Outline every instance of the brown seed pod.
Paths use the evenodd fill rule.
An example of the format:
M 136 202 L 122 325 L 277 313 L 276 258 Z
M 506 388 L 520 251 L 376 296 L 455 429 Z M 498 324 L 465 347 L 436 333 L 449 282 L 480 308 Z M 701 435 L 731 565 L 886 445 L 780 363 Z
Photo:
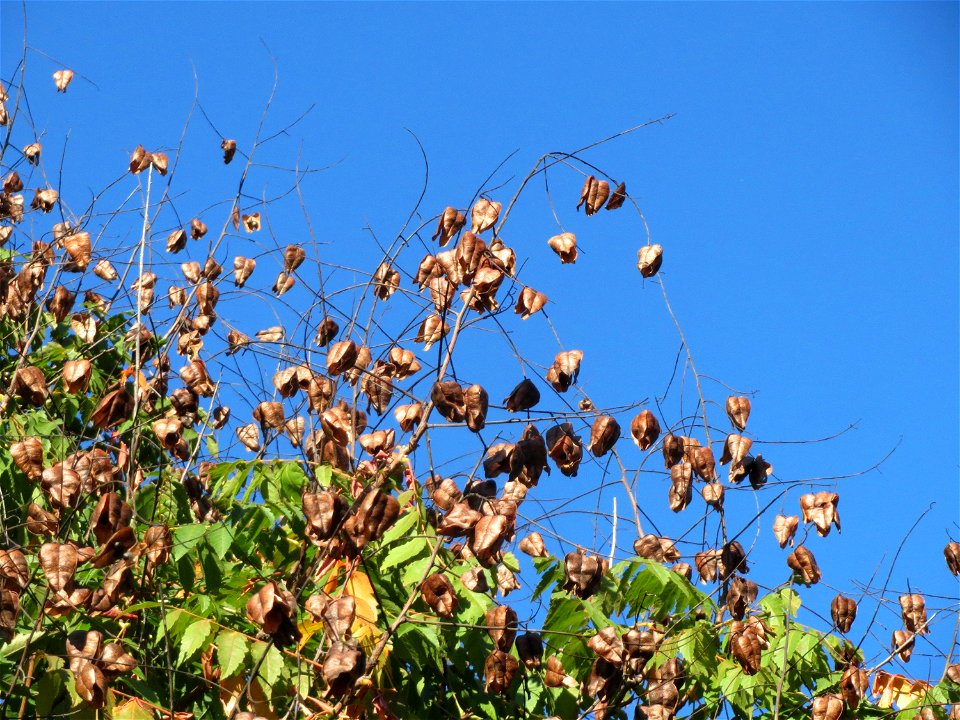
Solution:
M 471 220 L 472 224 L 471 231 L 476 234 L 481 234 L 492 228 L 497 221 L 501 208 L 501 203 L 484 198 L 480 198 L 474 205 L 471 212 Z
M 694 557 L 694 562 L 702 584 L 715 581 L 719 573 L 721 564 L 721 551 L 717 549 L 712 549 L 696 553 Z
M 12 194 L 20 192 L 24 189 L 24 185 L 19 175 L 16 171 L 11 171 L 3 180 L 3 192 L 7 194 Z
M 544 542 L 542 536 L 536 532 L 531 532 L 521 539 L 519 545 L 519 549 L 526 554 L 532 557 L 549 557 L 549 553 L 546 551 Z
M 898 654 L 900 658 L 903 662 L 908 662 L 912 654 L 914 647 L 914 633 L 908 630 L 900 629 L 894 631 L 892 635 L 891 646 L 892 651 Z
M 514 642 L 518 625 L 518 614 L 508 605 L 499 605 L 486 611 L 485 620 L 487 631 L 494 643 L 495 647 L 499 650 L 508 652 Z
M 79 561 L 77 546 L 70 543 L 60 543 L 50 542 L 42 545 L 39 551 L 40 564 L 51 590 L 56 593 L 66 590 L 72 585 Z
M 607 211 L 621 208 L 625 201 L 627 196 L 626 187 L 624 182 L 621 182 L 614 190 L 606 206 Z
M 155 566 L 166 563 L 169 559 L 172 548 L 173 540 L 169 527 L 165 524 L 160 524 L 147 529 L 143 537 L 143 544 L 145 554 L 149 563 Z
M 840 693 L 844 702 L 851 710 L 855 712 L 863 698 L 869 685 L 867 674 L 855 664 L 851 663 L 844 671 L 840 683 Z
M 638 258 L 637 267 L 641 274 L 645 278 L 649 278 L 657 274 L 662 264 L 662 246 L 658 244 L 652 244 L 640 248 L 638 252 Z
M 646 534 L 634 542 L 634 551 L 637 556 L 657 562 L 671 562 L 679 559 L 680 556 L 672 540 L 666 537 L 661 537 L 651 534 Z
M 481 593 L 486 593 L 489 588 L 486 575 L 483 568 L 476 567 L 461 574 L 460 579 L 465 588 L 471 591 Z
M 920 635 L 929 633 L 927 626 L 927 617 L 924 598 L 919 594 L 906 594 L 899 596 L 899 603 L 901 607 L 902 618 L 906 629 L 911 632 Z
M 549 238 L 548 243 L 549 247 L 559 256 L 562 264 L 574 264 L 578 256 L 576 241 L 576 237 L 573 233 L 565 232 Z
M 683 562 L 677 562 L 671 568 L 671 570 L 683 576 L 689 581 L 692 579 L 692 567 L 689 563 Z
M 453 617 L 458 607 L 459 602 L 451 582 L 443 573 L 434 573 L 425 580 L 421 587 L 421 593 L 425 602 L 440 617 L 449 618 Z
M 63 245 L 68 257 L 68 262 L 64 263 L 64 270 L 70 272 L 83 272 L 88 267 L 91 260 L 91 241 L 89 233 L 85 232 L 78 232 L 69 235 L 63 239 Z
M 327 354 L 327 370 L 330 375 L 335 377 L 345 372 L 349 369 L 353 367 L 358 357 L 359 349 L 353 341 L 345 340 L 336 343 L 329 348 Z
M 785 548 L 788 542 L 793 546 L 793 540 L 799 524 L 799 518 L 796 516 L 786 516 L 778 514 L 774 520 L 773 527 L 774 534 L 781 548 Z
M 546 667 L 546 671 L 544 675 L 544 684 L 548 687 L 554 688 L 565 687 L 576 687 L 577 683 L 572 677 L 567 674 L 560 660 L 554 654 L 547 658 Z
M 558 392 L 566 392 L 577 380 L 583 355 L 583 351 L 577 350 L 559 352 L 555 358 L 553 365 L 547 370 L 546 379 Z
M 761 647 L 758 637 L 752 632 L 747 630 L 736 634 L 731 634 L 730 643 L 730 649 L 735 659 L 741 665 L 746 675 L 753 675 L 760 671 Z
M 241 443 L 249 450 L 257 453 L 260 449 L 260 433 L 257 425 L 253 423 L 249 423 L 236 429 L 236 434 Z
M 382 535 L 397 519 L 400 510 L 398 500 L 391 495 L 378 490 L 373 490 L 366 493 L 354 512 L 343 525 L 343 532 L 358 550 L 362 549 L 367 543 L 379 539 Z
M 597 591 L 608 568 L 608 562 L 594 555 L 585 555 L 582 550 L 566 554 L 564 562 L 565 580 L 563 589 L 582 599 L 587 599 Z
M 469 429 L 474 432 L 478 432 L 485 427 L 489 401 L 488 394 L 482 386 L 474 384 L 463 391 L 464 414 L 464 418 Z
M 515 644 L 519 658 L 526 668 L 531 669 L 537 669 L 541 667 L 544 651 L 544 647 L 541 635 L 535 632 L 526 632 L 516 637 Z
M 944 555 L 949 571 L 954 575 L 960 575 L 960 543 L 951 540 L 944 548 Z
M 597 180 L 593 175 L 587 177 L 582 189 L 579 202 L 576 207 L 577 211 L 584 205 L 586 215 L 591 216 L 598 212 L 606 202 L 610 192 L 609 185 L 605 180 Z
M 670 469 L 671 483 L 668 493 L 668 504 L 671 510 L 675 512 L 681 511 L 687 507 L 691 500 L 692 496 L 692 467 L 689 463 L 683 462 L 675 465 Z
M 261 628 L 264 633 L 272 637 L 279 647 L 284 647 L 294 643 L 301 637 L 296 625 L 296 615 L 297 607 L 295 598 L 292 593 L 282 588 L 273 580 L 261 587 L 259 591 L 250 597 L 245 607 L 248 619 Z
M 186 247 L 187 235 L 183 229 L 178 228 L 169 234 L 166 241 L 166 251 L 172 253 L 178 253 Z M 187 272 L 184 268 L 184 275 L 187 276 Z M 197 274 L 199 274 L 199 266 L 197 266 Z M 180 267 L 185 268 L 186 263 Z M 191 282 L 196 282 L 196 280 L 191 280 Z
M 753 440 L 736 434 L 728 434 L 726 438 L 722 454 L 720 460 L 720 464 L 723 465 L 732 462 L 734 467 L 742 466 L 744 460 L 749 454 Z
M 127 503 L 123 502 L 119 495 L 114 492 L 107 492 L 101 496 L 90 518 L 90 524 L 97 541 L 101 545 L 107 544 L 120 530 L 129 525 L 133 515 L 133 510 Z
M 497 514 L 481 516 L 474 526 L 469 545 L 471 551 L 484 566 L 488 567 L 498 561 L 500 549 L 510 530 L 508 519 L 507 515 Z
M 712 450 L 706 446 L 693 447 L 689 455 L 689 460 L 693 468 L 695 474 L 708 482 L 712 482 L 717 479 L 716 464 Z
M 729 396 L 726 400 L 726 412 L 732 424 L 741 432 L 745 429 L 751 410 L 751 403 L 749 398 L 741 396 Z
M 623 641 L 617 631 L 616 626 L 609 626 L 602 629 L 587 642 L 588 647 L 597 655 L 613 665 L 618 666 L 622 665 L 625 653 Z
M 171 450 L 176 447 L 182 438 L 183 425 L 177 418 L 161 418 L 153 423 L 152 428 L 162 447 L 168 450 Z
M 30 365 L 19 367 L 15 372 L 12 387 L 13 392 L 25 401 L 36 406 L 42 406 L 49 396 L 45 377 L 40 368 Z
M 222 139 L 220 146 L 223 151 L 223 160 L 224 164 L 229 164 L 232 160 L 237 150 L 237 144 L 235 140 L 231 139 Z
M 739 542 L 734 540 L 725 544 L 721 551 L 720 578 L 723 582 L 735 572 L 748 573 L 749 571 L 745 550 Z
M 366 665 L 366 659 L 362 649 L 352 641 L 348 642 L 339 641 L 331 644 L 327 652 L 322 667 L 322 675 L 328 687 L 326 694 L 331 698 L 338 698 L 346 696 L 359 678 L 363 675 Z
M 305 493 L 302 497 L 302 508 L 307 521 L 307 537 L 316 544 L 329 539 L 336 533 L 347 513 L 348 507 L 343 498 L 334 491 L 324 491 L 319 493 Z
M 40 439 L 28 436 L 10 445 L 10 454 L 16 465 L 28 479 L 35 482 L 40 480 L 43 472 L 43 449 Z
M 104 645 L 98 660 L 98 664 L 108 678 L 114 678 L 120 675 L 129 673 L 136 669 L 138 663 L 133 657 L 124 650 L 123 646 L 116 642 L 112 642 Z
M 787 564 L 805 585 L 810 585 L 818 583 L 821 578 L 821 573 L 813 554 L 804 545 L 800 545 L 787 557 Z
M 180 378 L 192 392 L 202 397 L 211 397 L 214 393 L 215 387 L 207 372 L 205 363 L 201 360 L 197 359 L 182 368 L 179 373 Z
M 497 569 L 497 587 L 501 595 L 506 596 L 511 592 L 521 587 L 517 578 L 516 574 L 504 565 L 500 565 Z
M 47 300 L 46 305 L 47 310 L 52 314 L 58 323 L 63 321 L 66 316 L 71 312 L 75 301 L 76 295 L 63 286 L 57 286 L 52 296 Z
M 521 315 L 521 320 L 525 320 L 542 309 L 548 301 L 548 297 L 544 294 L 530 287 L 524 287 L 518 295 L 518 299 L 515 308 L 515 313 Z
M 28 163 L 35 166 L 39 164 L 41 156 L 42 147 L 40 143 L 36 142 L 26 146 L 21 150 Z
M 394 416 L 403 432 L 410 432 L 422 421 L 423 413 L 423 407 L 421 403 L 414 403 L 412 404 L 397 406 L 394 411 Z
M 569 477 L 576 477 L 582 459 L 583 449 L 580 437 L 574 434 L 571 422 L 551 427 L 546 434 L 546 443 L 549 457 L 553 459 L 562 474 Z
M 0 586 L 0 635 L 5 642 L 12 638 L 20 611 L 19 593 L 11 589 L 5 589 Z
M 0 590 L 9 590 L 19 594 L 26 588 L 30 580 L 30 571 L 25 556 L 21 550 L 15 548 L 8 550 L 0 550 Z
M 636 445 L 642 450 L 647 450 L 654 444 L 659 437 L 661 429 L 659 423 L 656 418 L 650 410 L 643 410 L 634 418 L 631 424 L 631 434 Z M 666 457 L 666 437 L 665 439 L 665 459 Z M 669 435 L 671 438 L 676 436 Z
M 840 520 L 837 508 L 840 496 L 836 493 L 823 491 L 815 494 L 809 493 L 800 497 L 800 504 L 804 522 L 813 522 L 819 535 L 823 537 L 829 535 L 831 524 L 835 524 L 839 533 L 840 527 Z
M 27 508 L 27 528 L 30 533 L 35 535 L 50 536 L 55 534 L 58 529 L 58 516 L 51 512 L 42 508 L 35 503 L 31 502 Z
M 596 418 L 592 426 L 590 440 L 589 449 L 595 457 L 602 457 L 614 447 L 620 436 L 621 429 L 619 424 L 612 416 L 602 415 Z
M 258 232 L 261 228 L 261 216 L 259 212 L 256 212 L 252 214 L 241 214 L 241 220 L 244 230 L 248 233 Z
M 841 633 L 848 633 L 856 617 L 857 611 L 857 603 L 852 599 L 839 594 L 834 597 L 831 603 L 831 616 L 835 625 Z
M 439 218 L 436 232 L 432 236 L 432 240 L 438 240 L 441 247 L 446 246 L 463 227 L 466 222 L 465 214 L 450 206 L 447 206 Z M 476 213 L 476 206 L 473 211 Z
M 54 72 L 53 75 L 57 92 L 63 92 L 65 93 L 74 76 L 74 71 L 67 69 L 62 69 Z
M 415 342 L 424 344 L 424 351 L 431 349 L 432 345 L 444 337 L 449 331 L 449 325 L 438 314 L 431 314 L 424 319 L 421 324 L 415 337 Z
M 840 695 L 833 693 L 827 693 L 819 696 L 813 699 L 812 706 L 812 716 L 813 720 L 839 720 L 843 713 L 844 709 L 844 702 Z
M 759 589 L 757 584 L 750 580 L 734 575 L 731 579 L 727 588 L 726 601 L 726 605 L 733 618 L 740 620 L 744 618 L 747 609 L 749 605 L 756 601 Z
M 265 401 L 258 404 L 254 409 L 252 414 L 253 420 L 259 424 L 265 434 L 268 429 L 279 430 L 283 430 L 285 419 L 285 412 L 282 403 L 278 402 L 269 402 Z
M 519 666 L 518 660 L 511 655 L 501 650 L 494 650 L 487 658 L 484 665 L 485 690 L 495 694 L 505 694 L 508 690 L 514 679 Z
M 687 438 L 680 436 L 676 436 L 671 433 L 664 436 L 662 443 L 662 450 L 665 467 L 669 469 L 674 465 L 684 460 L 684 449 Z

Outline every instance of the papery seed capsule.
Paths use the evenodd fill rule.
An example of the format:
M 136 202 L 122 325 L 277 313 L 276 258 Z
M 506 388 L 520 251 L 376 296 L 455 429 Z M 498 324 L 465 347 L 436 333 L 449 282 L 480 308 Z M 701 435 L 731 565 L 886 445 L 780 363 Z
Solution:
M 662 246 L 658 244 L 653 244 L 642 247 L 638 252 L 638 259 L 637 266 L 641 274 L 645 278 L 649 278 L 657 274 L 662 264 Z

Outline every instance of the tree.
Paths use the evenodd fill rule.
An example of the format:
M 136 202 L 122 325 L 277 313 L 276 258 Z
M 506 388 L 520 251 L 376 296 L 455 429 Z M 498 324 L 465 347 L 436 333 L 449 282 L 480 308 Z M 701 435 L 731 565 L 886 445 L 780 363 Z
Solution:
M 921 594 L 901 594 L 902 621 L 889 652 L 871 662 L 847 636 L 858 612 L 853 598 L 837 595 L 821 628 L 798 620 L 804 588 L 821 580 L 811 540 L 840 528 L 837 492 L 799 492 L 799 513 L 773 516 L 773 500 L 798 487 L 777 478 L 747 429 L 752 407 L 746 394 L 709 394 L 674 315 L 660 270 L 670 253 L 654 242 L 635 198 L 581 150 L 543 155 L 512 191 L 479 191 L 468 203 L 412 213 L 393 240 L 349 267 L 328 265 L 318 243 L 270 242 L 271 215 L 303 205 L 300 170 L 279 197 L 251 195 L 259 152 L 283 132 L 242 141 L 220 136 L 222 162 L 239 168 L 232 197 L 185 212 L 172 181 L 183 172 L 178 153 L 138 146 L 104 191 L 79 211 L 47 179 L 43 147 L 24 113 L 27 85 L 22 72 L 4 98 L 1 313 L 4 453 L 0 458 L 4 546 L 0 554 L 0 661 L 4 717 L 487 717 L 841 717 L 946 717 L 948 704 L 960 701 L 957 665 L 924 682 L 886 669 L 895 655 L 906 661 L 932 621 Z M 682 365 L 691 382 L 665 388 L 655 402 L 600 406 L 580 382 L 582 351 L 522 344 L 535 321 L 553 328 L 546 293 L 524 284 L 524 261 L 506 241 L 516 201 L 550 171 L 570 173 L 583 186 L 577 198 L 547 193 L 550 203 L 600 223 L 610 212 L 634 212 L 646 238 L 637 255 L 639 278 L 658 289 L 680 336 Z M 546 488 L 579 475 L 617 486 L 630 511 L 596 512 L 610 527 L 604 542 L 552 529 L 564 506 L 536 514 Z M 751 580 L 744 527 L 728 521 L 730 505 L 749 502 L 768 526 L 760 542 L 790 545 L 774 585 Z M 521 368 L 503 402 L 489 400 L 491 336 L 504 340 Z M 578 262 L 577 235 L 563 230 L 547 240 L 557 267 Z M 697 513 L 683 538 L 649 531 L 667 511 Z M 637 479 L 654 473 L 668 482 L 667 497 L 650 501 Z M 73 73 L 64 68 L 29 92 L 68 91 Z M 256 303 L 265 300 L 277 324 L 257 327 Z M 960 573 L 960 545 L 945 548 L 949 570 Z M 137 239 L 130 248 L 112 244 L 120 226 Z

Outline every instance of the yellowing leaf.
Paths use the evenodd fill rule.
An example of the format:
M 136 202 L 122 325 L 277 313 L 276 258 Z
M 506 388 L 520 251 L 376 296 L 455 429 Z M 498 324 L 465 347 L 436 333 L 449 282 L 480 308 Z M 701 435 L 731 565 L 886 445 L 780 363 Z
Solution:
M 889 708 L 895 703 L 901 710 L 908 704 L 921 702 L 932 687 L 929 683 L 921 681 L 914 681 L 902 675 L 896 674 L 891 674 L 878 670 L 875 675 L 871 691 L 874 696 L 880 696 L 876 703 L 879 708 Z
M 316 632 L 323 629 L 323 623 L 320 621 L 307 620 L 297 625 L 301 635 L 301 639 L 298 648 L 298 652 L 302 651 L 302 650 Z
M 138 698 L 132 698 L 117 706 L 113 714 L 113 720 L 154 720 L 154 713 L 151 707 L 145 702 Z
M 355 571 L 349 577 L 344 587 L 345 594 L 352 596 L 356 603 L 356 610 L 355 617 L 351 630 L 352 635 L 359 641 L 363 641 L 374 635 L 380 636 L 376 624 L 378 617 L 378 607 L 369 578 L 365 573 Z

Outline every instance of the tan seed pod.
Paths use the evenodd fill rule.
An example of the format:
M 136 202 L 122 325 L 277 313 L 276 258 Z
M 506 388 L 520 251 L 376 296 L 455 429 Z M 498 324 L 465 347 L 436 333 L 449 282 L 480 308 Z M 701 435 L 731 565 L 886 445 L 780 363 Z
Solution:
M 751 403 L 749 398 L 741 396 L 729 396 L 726 401 L 726 412 L 732 424 L 741 432 L 745 429 L 751 410 Z
M 280 326 L 271 326 L 273 327 L 258 331 L 255 335 L 260 342 L 269 343 L 278 343 L 283 341 L 284 337 L 284 329 Z
M 204 264 L 201 274 L 205 279 L 212 282 L 221 275 L 223 268 L 213 257 L 208 257 Z
M 562 687 L 573 688 L 577 687 L 577 681 L 567 674 L 560 660 L 554 654 L 547 658 L 546 667 L 546 671 L 544 675 L 544 683 L 547 687 L 556 688 Z
M 82 272 L 88 267 L 91 260 L 91 241 L 89 233 L 85 232 L 78 232 L 67 236 L 63 241 L 63 245 L 69 259 L 64 265 L 65 270 L 71 272 Z
M 138 145 L 131 155 L 129 166 L 129 171 L 133 174 L 138 174 L 149 167 L 152 159 L 152 155 L 144 149 L 142 145 Z
M 289 275 L 294 273 L 306 259 L 306 251 L 300 246 L 291 244 L 285 248 L 283 256 L 283 272 Z
M 549 238 L 548 243 L 549 247 L 559 256 L 562 264 L 572 264 L 576 262 L 578 256 L 576 240 L 576 236 L 568 231 Z
M 343 525 L 343 533 L 359 551 L 369 542 L 379 539 L 388 528 L 393 525 L 399 514 L 399 504 L 396 498 L 378 490 L 373 490 L 366 493 L 354 512 Z
M 22 152 L 29 164 L 36 166 L 38 165 L 41 157 L 42 147 L 38 141 L 25 146 L 22 150 Z
M 694 562 L 702 584 L 715 581 L 718 575 L 720 566 L 720 551 L 715 549 L 695 553 Z
M 431 314 L 422 321 L 415 338 L 415 342 L 424 344 L 424 350 L 427 351 L 438 341 L 444 337 L 449 331 L 449 325 L 438 314 Z
M 374 289 L 374 293 L 377 298 L 384 301 L 388 300 L 399 287 L 400 281 L 400 273 L 384 261 L 378 267 L 373 276 Z
M 22 191 L 24 189 L 24 185 L 19 175 L 16 171 L 11 171 L 3 180 L 3 193 L 12 194 Z
M 187 235 L 183 229 L 177 229 L 169 234 L 166 241 L 166 250 L 171 253 L 178 253 L 186 247 Z M 196 275 L 199 276 L 199 264 L 195 263 L 184 263 L 181 266 L 187 279 L 195 283 L 196 281 L 187 276 L 187 272 L 184 268 L 188 265 L 196 265 Z
M 27 518 L 26 525 L 29 532 L 34 535 L 51 536 L 57 532 L 59 523 L 57 515 L 49 511 L 42 508 L 35 503 L 31 502 L 27 508 Z
M 261 217 L 259 211 L 252 214 L 242 214 L 241 219 L 244 230 L 248 233 L 258 232 L 261 228 Z
M 841 695 L 830 693 L 815 697 L 812 704 L 812 716 L 813 720 L 839 720 L 843 713 L 844 709 L 844 704 Z
M 53 72 L 53 77 L 57 91 L 65 93 L 74 76 L 74 71 L 67 69 L 61 69 Z
M 152 425 L 153 430 L 162 447 L 170 451 L 177 446 L 182 437 L 183 427 L 181 422 L 175 418 L 162 418 L 155 421 Z
M 911 632 L 920 635 L 929 633 L 927 626 L 927 617 L 924 598 L 919 594 L 913 593 L 899 596 L 899 603 L 901 607 L 902 618 L 906 629 Z
M 62 543 L 49 542 L 42 545 L 39 551 L 40 565 L 50 588 L 55 594 L 65 590 L 71 586 L 80 560 L 77 547 L 70 543 Z
M 497 569 L 497 587 L 501 595 L 506 596 L 512 591 L 517 590 L 521 587 L 516 574 L 504 565 L 500 565 Z
M 330 375 L 335 377 L 345 372 L 353 367 L 358 358 L 358 347 L 352 340 L 343 340 L 332 345 L 327 352 L 327 370 Z
M 785 548 L 788 542 L 793 546 L 793 540 L 799 524 L 799 518 L 796 516 L 786 516 L 778 514 L 774 520 L 773 527 L 774 534 L 781 548 Z
M 510 531 L 510 524 L 507 516 L 499 514 L 482 516 L 475 524 L 469 546 L 471 551 L 484 566 L 490 566 L 499 559 L 500 548 Z
M 422 421 L 423 413 L 423 407 L 421 403 L 415 403 L 396 407 L 394 411 L 394 416 L 403 432 L 410 432 Z
M 759 589 L 756 583 L 736 575 L 734 575 L 729 582 L 727 589 L 726 600 L 726 606 L 732 617 L 738 620 L 742 620 L 750 604 L 756 601 Z
M 444 573 L 434 573 L 425 580 L 421 587 L 421 594 L 426 604 L 440 617 L 449 618 L 453 617 L 459 605 L 459 601 L 457 597 L 452 584 Z
M 110 282 L 117 280 L 119 276 L 116 270 L 110 261 L 106 259 L 101 259 L 94 267 L 94 273 L 103 280 Z
M 92 364 L 88 359 L 83 358 L 76 360 L 69 360 L 64 363 L 63 372 L 63 380 L 66 391 L 71 394 L 85 392 L 88 386 L 92 371 Z
M 565 581 L 563 585 L 564 590 L 582 599 L 587 599 L 597 591 L 608 568 L 608 562 L 594 555 L 585 555 L 579 548 L 577 552 L 568 553 L 565 557 L 564 563 Z
M 35 406 L 42 406 L 49 396 L 45 377 L 40 368 L 30 365 L 20 367 L 16 370 L 11 388 L 14 393 L 25 401 Z
M 471 220 L 472 224 L 471 231 L 476 234 L 481 234 L 492 228 L 497 221 L 501 208 L 501 203 L 495 201 L 491 201 L 485 198 L 480 198 L 474 205 L 471 212 Z
M 547 557 L 550 555 L 545 548 L 544 542 L 542 536 L 536 532 L 531 532 L 522 539 L 519 544 L 519 549 L 523 552 L 532 557 Z
M 258 404 L 254 409 L 252 415 L 253 419 L 258 423 L 264 432 L 269 429 L 278 430 L 283 430 L 285 421 L 285 412 L 282 403 L 278 402 L 265 401 Z
M 253 423 L 248 424 L 237 428 L 236 433 L 239 440 L 247 449 L 253 452 L 258 452 L 260 449 L 260 433 L 257 425 Z
M 692 466 L 688 463 L 679 463 L 670 469 L 671 483 L 668 493 L 668 505 L 673 512 L 680 512 L 688 506 L 692 498 Z
M 761 649 L 760 642 L 755 634 L 749 631 L 745 631 L 732 636 L 730 640 L 730 649 L 734 657 L 743 669 L 745 674 L 749 675 L 753 675 L 760 671 Z
M 849 632 L 856 617 L 857 611 L 857 603 L 852 599 L 839 594 L 834 597 L 831 603 L 831 616 L 835 625 L 841 633 L 845 633 Z
M 584 205 L 586 215 L 591 216 L 598 212 L 606 202 L 610 192 L 609 185 L 605 180 L 597 180 L 593 175 L 587 177 L 581 192 L 580 200 L 576 207 L 577 211 Z
M 438 240 L 441 247 L 446 246 L 461 229 L 465 225 L 466 219 L 464 213 L 448 205 L 440 216 L 438 222 L 437 229 L 431 239 Z
M 278 297 L 279 297 L 291 289 L 292 289 L 296 282 L 294 277 L 282 272 L 279 273 L 275 282 L 272 288 L 273 293 Z
M 15 464 L 28 479 L 35 482 L 40 480 L 43 472 L 43 449 L 40 439 L 28 435 L 21 440 L 13 443 L 10 447 L 10 454 Z
M 823 537 L 829 535 L 831 524 L 835 524 L 839 532 L 840 526 L 840 518 L 836 507 L 839 501 L 839 494 L 823 491 L 815 494 L 809 493 L 800 497 L 800 504 L 804 522 L 812 522 L 816 527 L 818 534 Z
M 580 366 L 583 356 L 583 352 L 579 350 L 572 350 L 558 353 L 555 358 L 553 365 L 548 369 L 545 378 L 558 392 L 566 392 L 572 384 L 577 382 Z
M 0 247 L 6 244 L 11 236 L 13 231 L 13 228 L 9 226 L 0 226 Z
M 31 203 L 31 208 L 40 210 L 44 213 L 48 213 L 52 211 L 58 200 L 59 196 L 58 192 L 50 188 L 44 189 L 36 189 L 34 197 Z
M 868 675 L 855 664 L 851 664 L 845 669 L 840 682 L 840 692 L 845 704 L 854 711 L 858 708 L 869 686 Z
M 234 259 L 234 282 L 236 287 L 243 287 L 245 283 L 256 267 L 256 260 L 237 255 Z
M 30 581 L 30 570 L 25 557 L 21 550 L 15 548 L 8 550 L 0 549 L 0 591 L 9 590 L 19 594 L 27 587 Z
M 549 300 L 546 295 L 530 287 L 524 287 L 518 295 L 518 299 L 515 308 L 515 313 L 521 315 L 521 320 L 525 320 L 542 309 Z
M 380 453 L 385 453 L 389 452 L 393 449 L 395 440 L 395 432 L 393 429 L 381 430 L 383 429 L 362 435 L 357 439 L 361 446 L 369 455 L 374 456 Z
M 169 162 L 167 154 L 160 152 L 155 152 L 150 154 L 150 164 L 158 171 L 161 176 L 166 176 Z
M 602 629 L 587 642 L 587 646 L 597 655 L 612 664 L 618 666 L 623 663 L 625 651 L 623 642 L 615 626 L 609 626 Z
M 235 140 L 231 139 L 222 139 L 220 146 L 223 151 L 223 160 L 224 164 L 229 164 L 233 159 L 237 150 L 237 144 Z
M 637 267 L 641 274 L 645 278 L 650 278 L 657 274 L 662 264 L 662 246 L 658 244 L 653 244 L 642 247 L 638 252 L 638 258 Z
M 734 466 L 739 466 L 743 464 L 744 460 L 749 454 L 752 444 L 752 440 L 737 434 L 728 434 L 726 438 L 720 461 L 721 466 L 732 462 Z
M 208 229 L 206 224 L 198 218 L 193 218 L 191 221 L 191 228 L 190 237 L 194 240 L 199 240 L 207 233 Z
M 708 505 L 718 510 L 722 509 L 725 495 L 725 489 L 723 485 L 719 483 L 708 483 L 702 488 L 701 493 L 704 500 Z
M 326 654 L 322 667 L 322 675 L 327 685 L 327 696 L 335 698 L 342 697 L 349 693 L 358 679 L 363 675 L 366 665 L 366 659 L 362 649 L 353 642 L 338 642 L 331 644 Z
M 787 557 L 787 563 L 790 568 L 800 579 L 804 584 L 809 585 L 818 583 L 821 578 L 821 572 L 812 553 L 804 545 L 800 545 Z
M 173 543 L 173 539 L 168 526 L 164 524 L 149 527 L 145 532 L 143 538 L 144 551 L 149 563 L 155 566 L 168 562 Z
M 683 562 L 677 562 L 671 568 L 671 570 L 683 576 L 689 581 L 692 579 L 692 567 L 689 563 Z
M 63 286 L 57 286 L 52 296 L 47 300 L 46 305 L 47 310 L 52 314 L 58 323 L 63 321 L 64 318 L 71 312 L 76 298 L 75 294 Z
M 302 497 L 302 507 L 308 524 L 307 534 L 311 541 L 317 544 L 330 538 L 338 531 L 342 522 L 345 518 L 348 510 L 346 503 L 340 495 L 332 491 L 326 491 L 318 493 L 305 493 Z
M 695 474 L 708 482 L 712 482 L 717 479 L 716 464 L 712 450 L 708 446 L 696 447 L 691 454 L 691 462 Z
M 476 567 L 461 574 L 460 579 L 465 588 L 473 592 L 486 593 L 489 589 L 486 575 L 483 568 Z
M 612 450 L 620 436 L 621 429 L 619 423 L 611 416 L 601 415 L 596 418 L 592 426 L 590 440 L 589 449 L 594 456 L 599 457 L 603 457 L 608 451 Z
M 662 451 L 665 467 L 670 468 L 684 459 L 684 447 L 686 438 L 682 436 L 676 436 L 671 433 L 664 436 L 662 444 Z
M 473 385 L 463 390 L 464 418 L 469 429 L 474 432 L 478 432 L 485 427 L 489 399 L 487 393 L 484 388 L 479 385 Z

